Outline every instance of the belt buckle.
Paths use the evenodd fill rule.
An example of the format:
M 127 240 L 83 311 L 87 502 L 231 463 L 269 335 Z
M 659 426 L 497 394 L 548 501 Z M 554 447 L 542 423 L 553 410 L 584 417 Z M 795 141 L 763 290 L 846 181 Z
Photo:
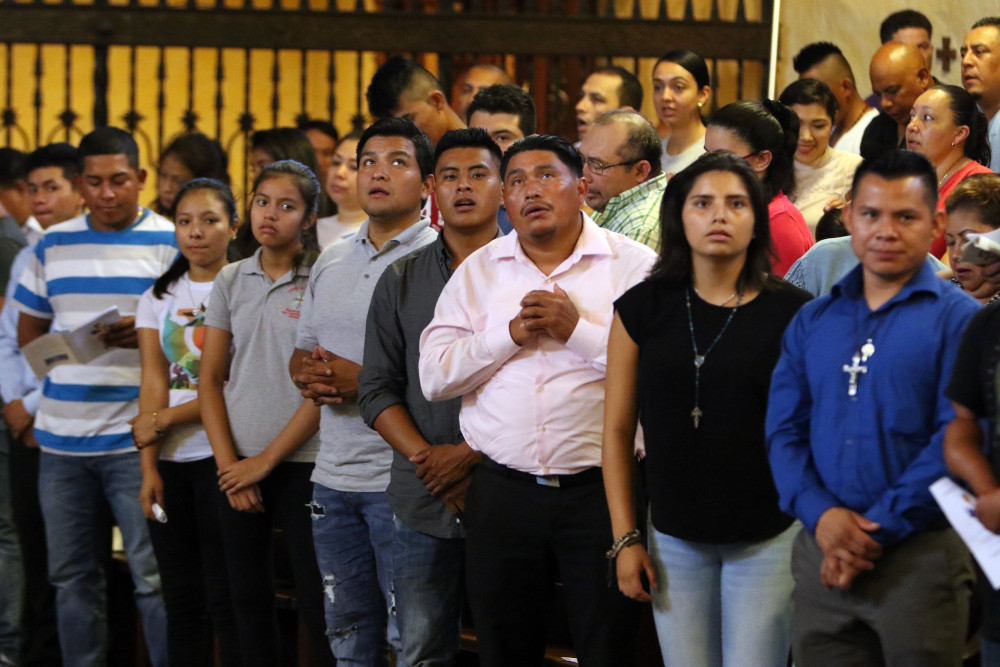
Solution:
M 535 477 L 537 484 L 544 486 L 555 488 L 560 488 L 560 478 L 556 475 L 551 475 L 549 476 L 537 476 Z

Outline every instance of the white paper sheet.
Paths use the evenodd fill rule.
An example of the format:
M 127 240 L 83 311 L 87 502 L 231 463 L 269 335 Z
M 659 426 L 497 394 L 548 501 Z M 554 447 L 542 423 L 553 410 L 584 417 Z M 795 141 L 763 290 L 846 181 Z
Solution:
M 968 233 L 967 241 L 963 247 L 959 260 L 979 265 L 988 265 L 1000 259 L 1000 229 L 985 233 Z
M 994 589 L 1000 589 L 1000 535 L 991 532 L 976 518 L 974 510 L 975 497 L 948 478 L 942 477 L 928 488 L 951 524 L 978 562 Z

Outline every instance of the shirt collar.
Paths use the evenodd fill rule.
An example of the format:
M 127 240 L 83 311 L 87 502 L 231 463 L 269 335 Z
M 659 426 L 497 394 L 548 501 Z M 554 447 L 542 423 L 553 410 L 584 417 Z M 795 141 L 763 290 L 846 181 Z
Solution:
M 240 268 L 240 273 L 247 275 L 266 275 L 262 268 L 260 259 L 262 252 L 262 247 L 258 247 L 254 254 L 241 263 Z M 296 276 L 308 277 L 311 267 L 309 266 L 299 266 L 296 270 Z M 274 282 L 275 285 L 292 280 L 289 272 Z
M 432 251 L 436 256 L 441 265 L 448 267 L 453 259 L 451 254 L 444 241 L 443 234 L 439 233 L 431 245 Z
M 661 195 L 666 185 L 666 174 L 662 173 L 654 177 L 641 183 L 626 191 L 621 193 L 610 199 L 603 212 L 594 216 L 595 221 L 606 216 L 608 211 L 623 205 L 627 205 L 633 201 L 643 198 L 653 191 L 659 191 Z
M 929 263 L 925 260 L 919 270 L 914 274 L 894 297 L 879 308 L 883 309 L 894 303 L 904 301 L 919 293 L 928 293 L 935 297 L 940 296 L 945 289 L 950 289 L 946 281 L 940 278 Z M 859 264 L 831 288 L 831 295 L 834 299 L 843 298 L 856 300 L 863 298 L 863 266 Z
M 574 249 L 567 261 L 575 262 L 584 256 L 611 255 L 612 251 L 606 236 L 586 212 L 580 211 L 583 223 L 581 232 Z M 518 240 L 516 231 L 491 242 L 495 246 L 494 259 L 516 259 L 533 264 L 524 252 Z
M 394 237 L 385 242 L 380 250 L 376 250 L 369 239 L 368 231 L 370 220 L 366 219 L 356 233 L 351 241 L 356 244 L 360 244 L 369 249 L 374 256 L 390 250 L 398 246 L 408 244 L 414 240 L 422 231 L 430 226 L 430 219 L 421 216 L 418 221 L 406 228 Z

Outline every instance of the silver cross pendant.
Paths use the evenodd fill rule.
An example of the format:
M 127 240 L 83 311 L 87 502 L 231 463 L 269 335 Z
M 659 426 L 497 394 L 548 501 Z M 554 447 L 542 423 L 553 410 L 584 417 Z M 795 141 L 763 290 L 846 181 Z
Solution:
M 867 373 L 867 367 L 861 365 L 862 358 L 860 353 L 857 352 L 852 356 L 852 365 L 844 364 L 842 371 L 849 374 L 849 379 L 848 396 L 856 396 L 858 385 L 858 376 Z

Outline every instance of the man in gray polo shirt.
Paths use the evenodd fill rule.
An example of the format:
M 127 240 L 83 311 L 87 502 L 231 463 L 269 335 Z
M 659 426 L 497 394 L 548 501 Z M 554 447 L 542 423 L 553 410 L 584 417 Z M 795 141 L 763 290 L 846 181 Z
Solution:
M 452 664 L 459 653 L 465 549 L 464 530 L 459 519 L 471 473 L 480 456 L 465 443 L 459 424 L 460 398 L 432 404 L 422 396 L 417 367 L 420 334 L 432 318 L 438 297 L 456 267 L 468 256 L 500 235 L 496 218 L 501 198 L 500 149 L 484 129 L 449 130 L 438 142 L 435 155 L 435 193 L 444 225 L 436 241 L 388 267 L 377 284 L 368 317 L 363 368 L 359 378 L 359 400 L 363 418 L 395 448 L 387 498 L 395 514 L 394 583 L 397 619 L 407 665 Z
M 389 642 L 399 649 L 393 618 L 387 612 L 391 600 L 393 513 L 385 497 L 393 451 L 386 442 L 361 419 L 357 399 L 357 378 L 363 355 L 365 324 L 372 293 L 383 270 L 396 260 L 433 241 L 436 235 L 420 217 L 422 202 L 430 193 L 433 150 L 427 137 L 408 119 L 387 119 L 376 122 L 362 135 L 358 147 L 358 195 L 369 218 L 354 236 L 329 247 L 313 267 L 302 307 L 295 349 L 289 368 L 304 394 L 323 405 L 320 430 L 321 446 L 312 479 L 315 484 L 312 508 L 314 545 L 325 591 L 327 631 L 336 660 L 372 666 L 388 660 Z

